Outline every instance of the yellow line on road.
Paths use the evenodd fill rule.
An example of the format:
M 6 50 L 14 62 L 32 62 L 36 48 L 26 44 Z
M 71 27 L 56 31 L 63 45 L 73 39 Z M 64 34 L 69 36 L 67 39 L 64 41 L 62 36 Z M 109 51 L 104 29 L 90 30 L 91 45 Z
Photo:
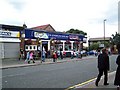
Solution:
M 89 83 L 94 81 L 95 79 L 96 81 L 96 78 L 92 78 L 94 79 L 91 79 L 80 84 L 75 85 L 70 87 L 64 90 L 69 90 L 73 89 L 77 87 L 82 87 L 84 85 L 89 84 Z M 107 74 L 111 75 L 115 73 L 115 71 L 114 71 Z
M 64 90 L 70 90 L 75 88 L 78 87 L 82 86 L 91 82 L 95 80 L 96 78 L 92 79 L 91 79 L 87 81 L 80 84 L 75 85 L 70 87 Z

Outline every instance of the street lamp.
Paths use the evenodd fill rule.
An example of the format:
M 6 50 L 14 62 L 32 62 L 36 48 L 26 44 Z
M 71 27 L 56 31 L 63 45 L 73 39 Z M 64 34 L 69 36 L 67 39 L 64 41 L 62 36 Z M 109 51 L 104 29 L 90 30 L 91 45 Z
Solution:
M 104 48 L 105 46 L 105 23 L 106 19 L 105 18 L 103 22 L 104 26 Z

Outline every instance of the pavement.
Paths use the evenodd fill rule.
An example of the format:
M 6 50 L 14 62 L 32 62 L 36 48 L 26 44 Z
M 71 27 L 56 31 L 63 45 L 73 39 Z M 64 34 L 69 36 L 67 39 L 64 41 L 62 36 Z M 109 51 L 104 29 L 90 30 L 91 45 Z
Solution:
M 108 81 L 109 85 L 105 86 L 104 84 L 103 86 L 104 79 L 102 75 L 102 77 L 98 85 L 99 86 L 95 86 L 95 84 L 96 78 L 91 79 L 82 83 L 72 86 L 66 89 L 67 90 L 80 90 L 84 89 L 82 90 L 86 89 L 90 90 L 88 89 L 93 90 L 98 90 L 96 89 L 101 90 L 108 90 L 112 89 L 110 90 L 120 90 L 120 88 L 118 89 L 117 88 L 117 86 L 114 86 L 114 80 L 116 71 L 115 73 L 115 71 L 108 74 L 109 78 L 108 76 Z
M 6 59 L 2 60 L 2 64 L 0 65 L 0 69 L 14 68 L 19 67 L 23 67 L 32 66 L 39 65 L 43 64 L 41 65 L 46 64 L 51 64 L 60 63 L 74 61 L 84 60 L 88 59 L 88 60 L 92 58 L 98 58 L 94 56 L 90 56 L 86 57 L 81 58 L 83 59 L 77 58 L 72 58 L 74 59 L 69 58 L 57 59 L 56 62 L 55 61 L 54 63 L 52 58 L 46 59 L 44 60 L 46 61 L 41 63 L 41 60 L 35 60 L 35 63 L 32 63 L 32 61 L 29 65 L 26 61 L 25 63 L 25 60 L 11 59 Z
M 32 63 L 32 62 L 29 64 L 23 60 L 10 59 L 6 60 L 2 60 L 2 65 L 0 65 L 0 69 L 16 68 L 19 67 L 25 67 L 38 65 L 51 64 L 61 63 L 66 62 L 71 62 L 83 60 L 95 59 L 96 58 L 97 60 L 97 57 L 93 56 L 89 56 L 85 57 L 81 58 L 83 59 L 77 58 L 72 59 L 70 58 L 65 58 L 61 60 L 62 59 L 59 59 L 55 62 L 53 62 L 52 58 L 44 60 L 46 61 L 41 63 L 41 60 L 35 60 L 35 63 Z M 103 90 L 105 87 L 105 90 L 108 89 L 112 88 L 110 89 L 114 90 L 113 89 L 117 90 L 116 87 L 115 85 L 114 87 L 114 80 L 116 71 L 115 73 L 115 71 L 110 73 L 109 72 L 108 79 L 109 85 L 105 86 L 103 84 L 103 76 L 101 79 L 99 83 L 99 86 L 97 87 L 95 86 L 95 82 L 96 78 L 92 79 L 82 83 L 69 87 L 65 90 L 69 90 L 78 89 L 82 90 L 79 88 L 89 88 L 89 89 L 91 88 L 92 90 L 94 89 L 96 90 L 96 88 L 101 89 Z

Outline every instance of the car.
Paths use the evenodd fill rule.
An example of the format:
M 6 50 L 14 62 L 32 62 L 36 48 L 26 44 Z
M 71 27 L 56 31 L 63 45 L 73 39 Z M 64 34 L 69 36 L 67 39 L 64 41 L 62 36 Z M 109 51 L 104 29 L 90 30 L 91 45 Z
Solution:
M 87 52 L 84 50 L 82 50 L 81 53 L 82 56 L 87 56 Z
M 89 55 L 94 55 L 96 53 L 92 50 L 86 53 Z

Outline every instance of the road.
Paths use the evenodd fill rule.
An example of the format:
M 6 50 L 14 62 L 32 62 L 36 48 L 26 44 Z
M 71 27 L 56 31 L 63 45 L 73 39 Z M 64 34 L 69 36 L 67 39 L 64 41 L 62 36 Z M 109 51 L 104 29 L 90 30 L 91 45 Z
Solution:
M 74 85 L 84 82 L 88 80 L 96 77 L 98 73 L 97 68 L 97 59 L 85 59 L 87 60 L 73 61 L 72 60 L 69 62 L 59 63 L 51 64 L 41 65 L 33 66 L 23 67 L 15 68 L 3 69 L 2 72 L 2 84 L 3 88 L 67 88 Z M 111 57 L 110 55 L 110 72 L 115 71 L 116 69 L 115 58 L 116 60 L 116 55 L 112 55 Z

